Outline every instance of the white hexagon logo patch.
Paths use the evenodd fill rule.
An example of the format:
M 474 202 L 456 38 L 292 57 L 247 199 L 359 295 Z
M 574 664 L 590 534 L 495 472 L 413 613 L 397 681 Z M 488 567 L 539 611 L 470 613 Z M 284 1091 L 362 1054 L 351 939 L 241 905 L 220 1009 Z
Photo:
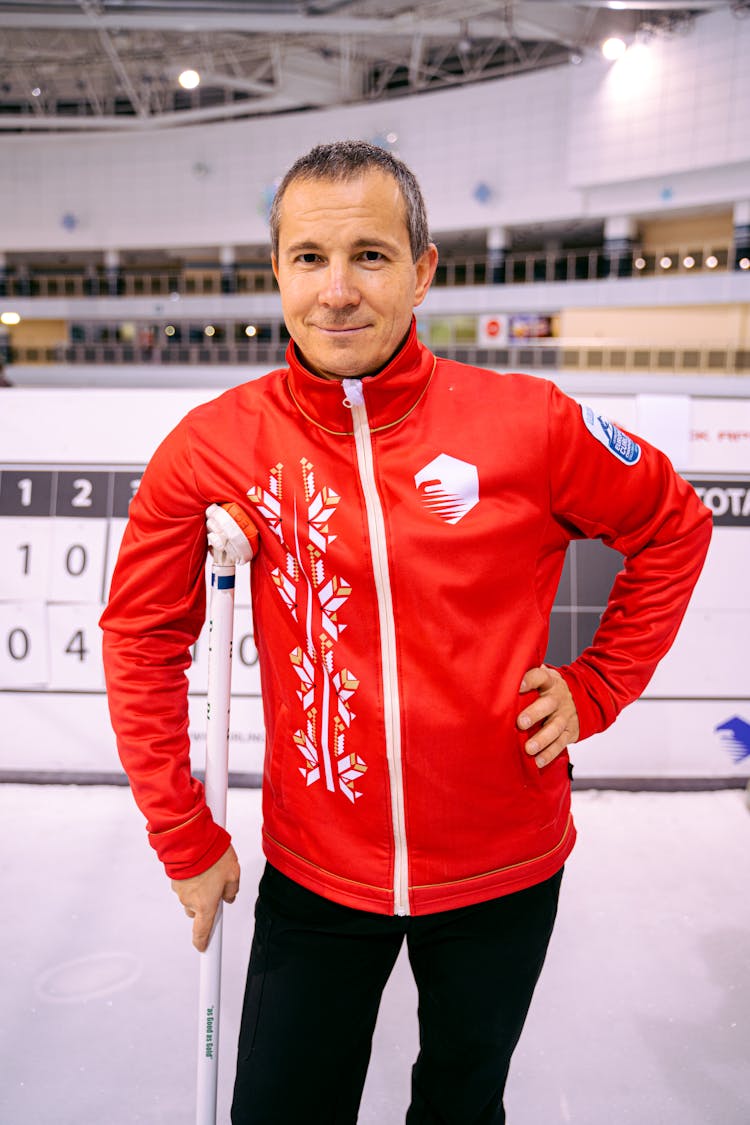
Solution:
M 421 501 L 427 509 L 449 524 L 456 524 L 479 502 L 479 487 L 478 472 L 476 466 L 443 453 L 439 455 L 415 475 L 415 481 Z

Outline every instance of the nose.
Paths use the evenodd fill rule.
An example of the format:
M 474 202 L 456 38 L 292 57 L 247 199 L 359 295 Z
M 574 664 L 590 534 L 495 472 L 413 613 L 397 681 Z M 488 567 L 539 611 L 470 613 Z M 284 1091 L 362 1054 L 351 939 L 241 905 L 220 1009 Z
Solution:
M 360 294 L 355 281 L 351 264 L 347 261 L 331 259 L 326 268 L 322 287 L 319 292 L 319 302 L 326 306 L 339 309 L 358 305 L 360 300 Z

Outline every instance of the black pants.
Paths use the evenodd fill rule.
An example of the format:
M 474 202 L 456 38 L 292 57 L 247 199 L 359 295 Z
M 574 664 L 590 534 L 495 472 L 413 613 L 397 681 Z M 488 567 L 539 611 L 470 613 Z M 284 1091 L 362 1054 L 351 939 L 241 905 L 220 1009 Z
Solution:
M 511 1056 L 519 1038 L 546 953 L 555 918 L 562 871 L 539 885 L 484 903 L 421 917 L 396 918 L 343 907 L 303 888 L 268 865 L 261 880 L 240 1034 L 232 1125 L 355 1125 L 364 1084 L 379 1003 L 404 937 L 418 990 L 420 1051 L 412 1072 L 412 1101 L 406 1117 L 407 1125 L 502 1125 L 505 1121 L 503 1094 Z

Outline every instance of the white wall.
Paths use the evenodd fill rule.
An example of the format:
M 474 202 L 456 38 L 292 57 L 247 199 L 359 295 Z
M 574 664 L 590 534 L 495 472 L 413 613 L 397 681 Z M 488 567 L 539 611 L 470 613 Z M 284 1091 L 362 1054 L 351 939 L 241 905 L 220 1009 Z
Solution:
M 261 243 L 265 241 L 267 191 L 295 157 L 315 143 L 343 137 L 371 138 L 392 131 L 398 134 L 398 151 L 422 179 L 435 231 L 644 211 L 663 214 L 680 207 L 734 202 L 750 195 L 750 21 L 735 20 L 727 10 L 701 16 L 689 36 L 657 41 L 649 47 L 652 66 L 636 76 L 626 58 L 613 66 L 591 56 L 581 66 L 560 68 L 451 91 L 341 109 L 123 135 L 50 136 L 20 135 L 0 137 L 0 249 L 83 249 Z M 480 181 L 490 187 L 493 196 L 483 205 L 472 197 Z M 60 223 L 64 214 L 75 215 L 78 225 L 69 232 Z M 195 164 L 207 165 L 209 174 L 195 175 Z
M 609 67 L 602 61 L 576 69 L 569 111 L 577 126 L 571 130 L 568 151 L 568 183 L 584 185 L 636 180 L 655 176 L 666 177 L 750 160 L 750 70 L 747 65 L 750 31 L 747 21 L 735 20 L 728 11 L 701 18 L 694 34 L 653 40 L 646 49 L 628 53 L 616 66 Z

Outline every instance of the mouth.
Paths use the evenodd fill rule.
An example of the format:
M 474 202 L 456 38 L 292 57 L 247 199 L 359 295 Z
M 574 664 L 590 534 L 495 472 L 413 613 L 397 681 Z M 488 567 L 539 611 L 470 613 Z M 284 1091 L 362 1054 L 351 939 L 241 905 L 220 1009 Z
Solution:
M 345 325 L 341 326 L 329 325 L 313 325 L 314 328 L 323 333 L 328 335 L 344 337 L 355 334 L 370 326 L 364 324 L 362 325 Z

